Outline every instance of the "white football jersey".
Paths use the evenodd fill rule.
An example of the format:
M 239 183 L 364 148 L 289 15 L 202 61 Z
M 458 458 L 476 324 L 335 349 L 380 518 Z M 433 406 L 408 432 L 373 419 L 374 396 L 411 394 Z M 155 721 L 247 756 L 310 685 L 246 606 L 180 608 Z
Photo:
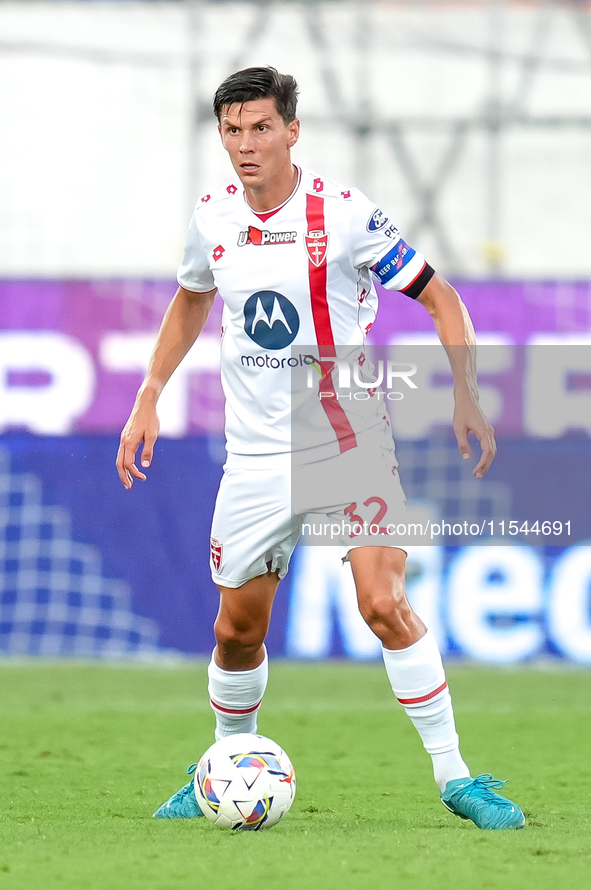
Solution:
M 433 274 L 421 254 L 408 247 L 389 218 L 358 190 L 342 186 L 303 169 L 291 198 L 270 212 L 257 214 L 249 207 L 242 185 L 232 183 L 216 192 L 201 197 L 191 219 L 183 260 L 178 271 L 178 284 L 192 292 L 206 292 L 217 288 L 223 300 L 221 370 L 226 403 L 227 451 L 238 454 L 271 454 L 310 450 L 309 460 L 316 460 L 318 445 L 326 446 L 324 454 L 355 448 L 356 436 L 383 419 L 383 406 L 351 405 L 315 395 L 316 408 L 311 412 L 297 411 L 299 420 L 308 415 L 316 434 L 310 438 L 292 435 L 294 369 L 310 363 L 310 354 L 321 361 L 322 390 L 333 383 L 331 357 L 337 356 L 337 348 L 362 346 L 377 314 L 378 302 L 372 274 L 387 288 L 416 296 L 412 288 Z

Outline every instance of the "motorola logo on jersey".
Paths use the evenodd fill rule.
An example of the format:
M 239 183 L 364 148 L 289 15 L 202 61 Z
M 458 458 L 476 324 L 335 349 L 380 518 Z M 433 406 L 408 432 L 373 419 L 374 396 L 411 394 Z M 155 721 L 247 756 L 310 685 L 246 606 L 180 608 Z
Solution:
M 370 232 L 374 232 L 379 230 L 387 224 L 389 220 L 388 218 L 380 209 L 376 208 L 370 217 L 367 224 L 367 230 Z
M 246 302 L 244 308 L 244 325 L 246 334 L 258 345 L 266 349 L 282 349 L 290 345 L 298 333 L 300 322 L 297 311 L 291 302 L 283 295 L 273 291 L 261 291 L 252 295 Z

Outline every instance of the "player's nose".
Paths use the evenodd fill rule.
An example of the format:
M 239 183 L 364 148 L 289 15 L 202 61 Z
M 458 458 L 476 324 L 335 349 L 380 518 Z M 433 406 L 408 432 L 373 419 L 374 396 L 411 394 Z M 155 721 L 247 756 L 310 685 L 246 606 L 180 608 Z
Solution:
M 240 141 L 240 152 L 249 152 L 253 150 L 252 139 L 250 134 L 246 132 L 242 132 L 242 137 Z

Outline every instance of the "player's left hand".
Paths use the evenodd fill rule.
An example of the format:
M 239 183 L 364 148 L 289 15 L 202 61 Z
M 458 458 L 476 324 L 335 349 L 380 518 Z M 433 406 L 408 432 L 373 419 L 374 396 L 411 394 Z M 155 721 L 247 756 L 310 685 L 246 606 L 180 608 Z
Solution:
M 478 479 L 482 478 L 489 468 L 496 453 L 496 444 L 494 430 L 480 407 L 479 403 L 467 394 L 463 396 L 456 396 L 453 424 L 453 428 L 463 460 L 468 460 L 471 455 L 471 448 L 467 438 L 469 433 L 475 434 L 481 446 L 481 457 L 472 474 Z

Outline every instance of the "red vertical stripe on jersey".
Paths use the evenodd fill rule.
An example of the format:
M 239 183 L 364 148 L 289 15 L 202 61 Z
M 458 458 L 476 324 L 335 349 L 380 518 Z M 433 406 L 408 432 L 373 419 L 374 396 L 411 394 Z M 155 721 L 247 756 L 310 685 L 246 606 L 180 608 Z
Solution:
M 330 361 L 330 371 L 323 376 L 319 384 L 319 393 L 332 392 L 332 398 L 321 398 L 321 404 L 337 437 L 341 454 L 358 446 L 355 434 L 347 416 L 336 396 L 334 383 L 332 377 L 332 371 L 334 364 Z
M 321 352 L 321 359 L 330 356 L 336 356 L 327 298 L 327 264 L 326 259 L 318 267 L 309 259 L 309 275 L 312 310 L 317 342 L 320 347 L 325 347 Z M 308 232 L 325 232 L 324 207 L 324 198 L 317 195 L 308 194 L 306 211 Z
M 333 362 L 326 363 L 322 361 L 329 357 L 336 357 L 336 352 L 329 311 L 327 295 L 327 263 L 326 256 L 321 265 L 317 267 L 309 258 L 309 277 L 312 313 L 320 356 L 324 373 L 319 384 L 319 392 L 334 392 L 333 398 L 321 398 L 322 405 L 337 437 L 341 454 L 357 446 L 355 434 L 345 412 L 337 399 L 332 376 Z M 325 232 L 324 205 L 324 198 L 318 195 L 307 194 L 306 212 L 308 235 L 312 232 Z

